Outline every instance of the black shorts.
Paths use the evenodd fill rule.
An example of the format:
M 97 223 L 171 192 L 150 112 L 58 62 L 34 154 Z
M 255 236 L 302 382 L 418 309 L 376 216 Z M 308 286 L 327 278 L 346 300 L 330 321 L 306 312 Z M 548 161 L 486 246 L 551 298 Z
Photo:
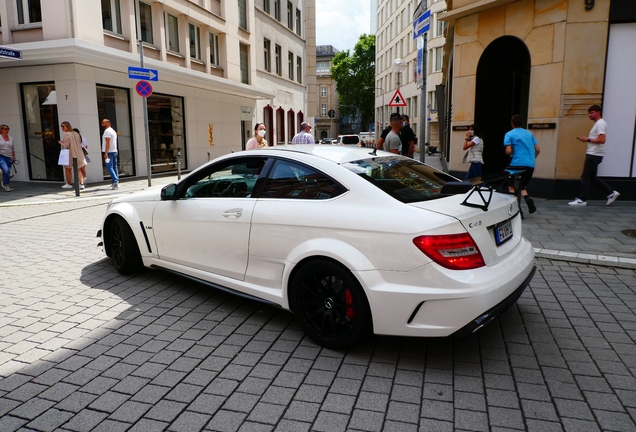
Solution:
M 510 166 L 509 169 L 520 170 L 524 170 L 524 171 L 521 175 L 520 191 L 521 190 L 527 189 L 526 188 L 530 181 L 533 175 L 534 170 L 535 169 L 530 167 L 516 166 Z M 514 187 L 513 183 L 510 185 Z

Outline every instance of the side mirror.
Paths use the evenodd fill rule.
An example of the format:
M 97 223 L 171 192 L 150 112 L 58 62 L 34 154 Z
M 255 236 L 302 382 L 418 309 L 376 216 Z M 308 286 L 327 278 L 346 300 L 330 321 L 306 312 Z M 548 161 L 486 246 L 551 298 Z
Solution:
M 162 188 L 160 197 L 162 201 L 169 200 L 175 200 L 177 199 L 177 195 L 176 193 L 177 189 L 177 185 L 173 183 L 166 186 Z

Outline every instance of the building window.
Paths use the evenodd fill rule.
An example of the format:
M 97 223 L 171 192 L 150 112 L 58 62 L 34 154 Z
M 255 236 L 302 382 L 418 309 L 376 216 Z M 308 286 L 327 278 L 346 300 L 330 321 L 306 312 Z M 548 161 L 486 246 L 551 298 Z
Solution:
M 137 39 L 149 44 L 153 44 L 153 42 L 152 10 L 150 5 L 139 1 L 135 3 L 137 35 Z
M 298 9 L 296 9 L 296 34 L 299 36 L 301 36 L 301 11 Z
M 135 175 L 134 157 L 135 153 L 133 148 L 132 133 L 131 110 L 130 105 L 129 90 L 121 88 L 101 86 L 96 86 L 97 104 L 98 113 L 95 121 L 100 121 L 105 118 L 110 119 L 113 129 L 117 132 L 118 162 L 118 168 L 120 177 Z M 102 174 L 104 179 L 111 177 L 105 166 L 102 167 Z
M 328 61 L 319 61 L 321 62 L 317 62 L 316 71 L 318 73 L 329 73 L 330 71 L 330 62 Z
M 264 0 L 263 5 L 263 11 L 268 14 L 270 14 L 270 0 Z
M 293 81 L 294 79 L 294 55 L 292 52 L 288 52 L 288 71 L 289 79 Z
M 210 55 L 210 61 L 211 65 L 218 66 L 220 65 L 219 50 L 219 39 L 218 35 L 209 32 Z
M 438 72 L 442 70 L 443 58 L 443 47 L 437 47 L 439 48 L 435 48 L 435 57 L 434 72 Z
M 327 105 L 325 104 L 321 104 L 321 116 L 327 116 Z
M 239 23 L 239 27 L 245 30 L 247 30 L 247 15 L 246 0 L 238 0 Z
M 287 24 L 289 29 L 293 31 L 293 5 L 292 3 L 288 1 L 287 4 Z
M 437 100 L 436 93 L 433 91 L 429 92 L 428 93 L 428 102 L 430 113 L 434 114 L 437 113 Z
M 120 0 L 101 0 L 103 29 L 119 34 L 123 34 L 122 26 L 121 21 L 121 13 Z
M 301 57 L 297 57 L 296 62 L 296 68 L 297 82 L 302 84 L 302 75 L 303 71 L 302 66 L 302 59 Z
M 42 23 L 42 18 L 41 11 L 40 0 L 17 0 L 17 6 L 18 24 L 22 25 L 29 24 Z
M 444 36 L 445 29 L 447 28 L 447 22 L 439 20 L 438 16 L 446 12 L 446 10 L 439 12 L 435 14 L 436 25 L 435 30 L 435 35 L 433 36 L 437 37 Z
M 327 95 L 327 87 L 323 86 L 321 88 L 321 97 L 326 97 Z
M 201 47 L 200 28 L 192 24 L 189 24 L 189 37 L 190 53 L 190 57 L 197 60 L 201 60 Z
M 154 174 L 169 171 L 175 171 L 177 167 L 177 158 L 179 151 L 181 154 L 181 167 L 185 169 L 187 162 L 184 134 L 183 98 L 179 97 L 158 94 L 154 93 L 147 98 L 148 127 L 152 173 Z
M 264 39 L 264 69 L 269 72 L 271 71 L 271 41 L 267 39 Z
M 248 61 L 249 57 L 249 50 L 247 45 L 240 43 L 240 69 L 241 83 L 249 84 L 249 65 Z
M 166 40 L 166 46 L 167 50 L 178 53 L 179 51 L 179 37 L 178 22 L 178 18 L 168 13 L 164 13 L 165 26 Z
M 274 18 L 279 21 L 281 20 L 281 7 L 280 0 L 274 0 Z
M 280 45 L 275 45 L 275 70 L 277 75 L 282 76 L 282 50 Z

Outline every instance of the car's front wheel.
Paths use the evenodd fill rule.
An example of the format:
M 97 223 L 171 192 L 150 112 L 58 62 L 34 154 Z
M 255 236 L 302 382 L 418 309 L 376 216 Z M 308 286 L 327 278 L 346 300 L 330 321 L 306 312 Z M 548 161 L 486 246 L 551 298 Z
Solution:
M 143 263 L 139 249 L 134 234 L 126 221 L 117 215 L 112 222 L 110 230 L 110 244 L 112 260 L 115 267 L 120 274 L 129 274 L 137 272 L 143 267 Z
M 326 347 L 336 349 L 344 348 L 365 337 L 371 332 L 371 315 L 367 299 L 363 289 L 349 270 L 338 264 L 328 260 L 321 259 L 309 262 L 301 267 L 296 273 L 291 284 L 290 299 L 291 308 L 297 316 L 301 326 L 308 335 L 319 344 Z

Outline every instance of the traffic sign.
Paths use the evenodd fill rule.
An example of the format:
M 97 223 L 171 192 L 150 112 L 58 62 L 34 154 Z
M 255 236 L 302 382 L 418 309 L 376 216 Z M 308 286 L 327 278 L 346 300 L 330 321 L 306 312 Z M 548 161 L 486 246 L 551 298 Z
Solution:
M 401 94 L 401 93 L 399 89 L 397 89 L 392 98 L 388 106 L 395 107 L 403 107 L 407 106 L 406 102 Z
M 143 81 L 139 81 L 136 85 L 136 93 L 143 97 L 148 97 L 152 94 L 153 90 L 151 84 L 146 81 L 141 80 Z
M 335 110 L 331 109 L 330 109 L 327 114 L 329 115 L 327 116 L 331 119 L 335 118 L 336 113 Z
M 422 14 L 416 19 L 414 20 L 413 25 L 414 28 L 413 33 L 413 38 L 415 39 L 419 36 L 429 31 L 430 27 L 430 10 L 428 10 Z
M 141 79 L 149 81 L 158 81 L 158 71 L 156 70 L 144 68 L 136 67 L 128 67 L 128 77 L 131 79 Z
M 3 58 L 18 59 L 18 60 L 22 59 L 22 51 L 18 49 L 11 48 L 2 46 L 0 46 L 0 58 Z

